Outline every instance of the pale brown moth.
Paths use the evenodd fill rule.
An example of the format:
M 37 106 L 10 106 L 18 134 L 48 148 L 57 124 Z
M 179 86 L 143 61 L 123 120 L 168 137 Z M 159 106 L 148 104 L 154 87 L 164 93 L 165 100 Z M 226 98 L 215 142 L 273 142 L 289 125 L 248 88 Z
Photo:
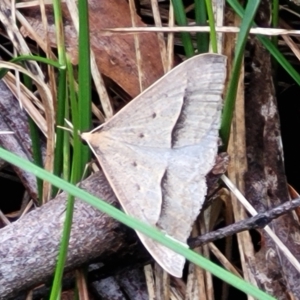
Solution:
M 190 234 L 192 225 L 199 213 L 207 191 L 205 176 L 213 166 L 218 147 L 218 133 L 220 121 L 222 102 L 222 95 L 226 73 L 226 59 L 223 55 L 211 54 L 202 54 L 189 59 L 173 69 L 133 100 L 107 122 L 88 133 L 84 133 L 80 136 L 87 142 L 97 158 L 112 188 L 126 213 L 156 227 L 169 236 L 185 244 Z M 177 277 L 181 277 L 185 261 L 184 257 L 161 245 L 137 231 L 138 236 L 155 260 L 170 274 Z

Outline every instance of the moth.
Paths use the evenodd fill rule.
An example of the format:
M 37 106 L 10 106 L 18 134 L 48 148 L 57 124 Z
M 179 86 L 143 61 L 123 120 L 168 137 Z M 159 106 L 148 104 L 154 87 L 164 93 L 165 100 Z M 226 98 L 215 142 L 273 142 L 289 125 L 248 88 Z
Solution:
M 126 213 L 159 229 L 166 234 L 182 243 L 186 243 L 191 231 L 192 225 L 199 213 L 203 204 L 207 189 L 205 177 L 213 166 L 218 148 L 218 132 L 220 123 L 222 103 L 222 95 L 226 73 L 226 59 L 223 55 L 211 54 L 203 54 L 192 57 L 173 69 L 134 99 L 108 121 L 90 132 L 81 134 L 82 139 L 86 141 L 97 158 L 113 190 Z M 144 245 L 156 261 L 170 274 L 177 277 L 181 277 L 185 261 L 184 257 L 163 246 L 137 231 L 139 237 Z

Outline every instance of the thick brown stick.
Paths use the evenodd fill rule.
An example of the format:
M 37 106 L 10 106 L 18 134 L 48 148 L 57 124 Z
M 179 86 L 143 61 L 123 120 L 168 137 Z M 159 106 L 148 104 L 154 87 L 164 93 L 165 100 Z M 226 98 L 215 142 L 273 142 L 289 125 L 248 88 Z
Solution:
M 66 194 L 62 193 L 53 200 L 41 207 L 36 209 L 14 223 L 0 230 L 0 299 L 8 299 L 22 290 L 32 287 L 50 278 L 53 273 L 58 252 L 65 215 L 66 203 Z M 67 269 L 71 269 L 97 257 L 105 257 L 120 250 L 125 244 L 125 235 L 124 230 L 120 230 L 121 225 L 113 219 L 82 201 L 76 200 L 73 222 L 68 255 L 66 265 Z M 109 204 L 118 205 L 117 201 L 105 178 L 100 172 L 91 176 L 81 184 L 81 187 L 96 196 L 106 200 Z
M 31 212 L 13 224 L 0 230 L 0 299 L 6 299 L 16 294 L 20 291 L 34 286 L 49 279 L 53 274 L 56 260 L 58 253 L 66 207 L 66 194 L 63 193 L 43 206 Z M 128 246 L 127 237 L 124 231 L 125 227 L 106 215 L 85 203 L 77 199 L 75 206 L 73 220 L 72 231 L 69 248 L 68 259 L 66 265 L 67 269 L 74 268 L 97 257 L 106 257 Z M 105 200 L 109 203 L 114 205 L 118 205 L 118 201 L 101 171 L 91 176 L 81 184 L 81 187 L 96 196 Z M 207 178 L 211 186 L 219 178 L 220 174 L 216 175 L 212 174 Z M 217 161 L 221 163 L 222 159 Z
M 0 299 L 7 299 L 24 290 L 46 281 L 52 276 L 58 252 L 66 206 L 66 194 L 62 193 L 53 200 L 41 207 L 36 209 L 14 223 L 0 230 Z M 129 246 L 127 240 L 128 236 L 124 230 L 124 226 L 84 202 L 77 200 L 75 206 L 72 230 L 66 266 L 69 270 L 96 258 L 104 259 Z M 228 226 L 215 232 L 190 240 L 189 244 L 192 248 L 225 236 L 219 232 L 225 231 L 231 235 L 244 230 L 264 226 L 273 219 L 299 205 L 299 198 L 263 213 L 257 216 Z M 96 196 L 105 200 L 112 205 L 119 205 L 103 174 L 99 172 L 82 182 L 81 187 Z

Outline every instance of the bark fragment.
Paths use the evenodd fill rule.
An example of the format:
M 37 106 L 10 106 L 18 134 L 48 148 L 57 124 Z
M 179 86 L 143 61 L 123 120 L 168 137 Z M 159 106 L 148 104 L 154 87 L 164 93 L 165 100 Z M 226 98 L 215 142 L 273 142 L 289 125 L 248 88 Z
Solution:
M 14 223 L 1 229 L 0 232 L 0 255 L 1 259 L 0 270 L 0 299 L 7 299 L 22 290 L 32 287 L 37 284 L 45 281 L 52 276 L 58 253 L 65 213 L 66 205 L 66 194 L 62 193 L 57 197 L 43 206 L 32 211 Z M 74 214 L 72 229 L 66 265 L 66 269 L 71 269 L 100 257 L 104 259 L 127 246 L 128 247 L 127 235 L 125 227 L 110 217 L 80 200 L 76 200 Z M 97 172 L 82 183 L 81 187 L 96 196 L 105 200 L 109 203 L 117 206 L 118 203 L 103 174 Z
M 2 80 L 0 80 L 0 126 L 1 130 L 6 130 L 15 132 L 14 134 L 6 135 L 0 135 L 0 145 L 7 150 L 20 156 L 21 157 L 31 161 L 32 159 L 32 152 L 27 115 L 24 110 L 21 110 L 20 105 L 17 100 L 10 91 Z M 32 198 L 36 200 L 37 198 L 37 188 L 36 179 L 34 175 L 14 166 L 12 166 Z M 41 151 L 46 148 L 43 147 Z
M 246 138 L 248 170 L 245 175 L 246 197 L 258 212 L 262 212 L 289 200 L 286 178 L 284 169 L 280 130 L 280 125 L 274 88 L 271 70 L 272 70 L 270 54 L 254 39 L 251 48 L 251 55 L 252 61 L 248 65 L 251 67 L 245 105 L 246 117 Z M 270 293 L 278 299 L 287 299 L 289 293 L 293 293 L 296 299 L 300 299 L 300 295 L 299 274 L 296 270 L 288 261 L 265 232 L 261 230 L 261 248 L 256 255 L 255 261 L 249 262 L 254 274 L 264 290 Z M 299 236 L 299 226 L 293 217 L 291 212 L 273 221 L 270 226 L 299 261 L 300 257 L 300 248 L 296 237 Z

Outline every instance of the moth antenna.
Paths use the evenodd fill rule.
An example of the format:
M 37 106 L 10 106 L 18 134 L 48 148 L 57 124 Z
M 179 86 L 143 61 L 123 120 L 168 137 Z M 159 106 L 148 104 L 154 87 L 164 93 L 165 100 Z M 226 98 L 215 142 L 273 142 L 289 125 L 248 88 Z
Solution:
M 67 127 L 62 126 L 58 125 L 57 126 L 57 127 L 67 131 L 71 133 L 72 135 L 73 133 L 74 126 L 73 125 L 69 120 L 65 119 L 64 119 L 67 125 Z
M 70 120 L 64 119 L 66 123 L 69 127 L 71 129 L 75 128 L 74 127 L 73 124 L 69 121 Z
M 12 131 L 0 131 L 0 134 L 14 134 L 14 132 Z
M 67 131 L 71 133 L 73 133 L 73 130 L 70 128 L 68 128 L 63 126 L 57 125 L 57 128 L 59 128 Z

